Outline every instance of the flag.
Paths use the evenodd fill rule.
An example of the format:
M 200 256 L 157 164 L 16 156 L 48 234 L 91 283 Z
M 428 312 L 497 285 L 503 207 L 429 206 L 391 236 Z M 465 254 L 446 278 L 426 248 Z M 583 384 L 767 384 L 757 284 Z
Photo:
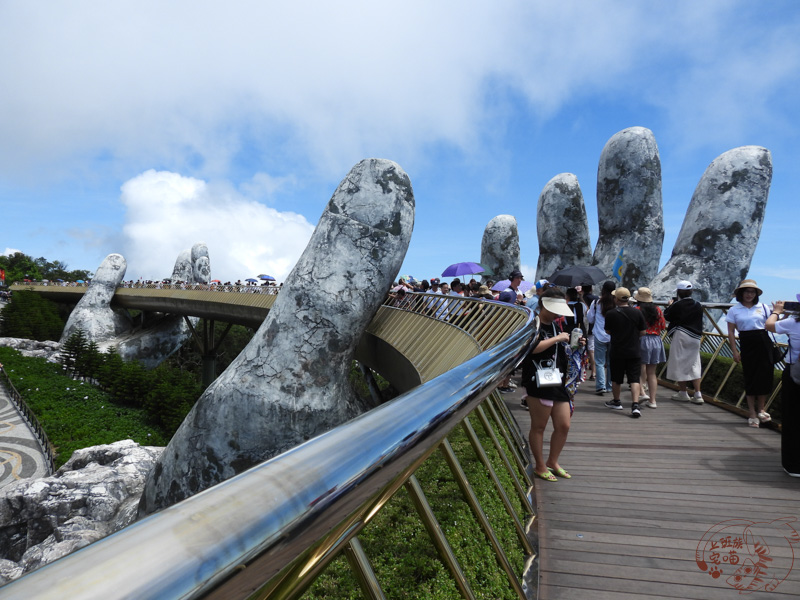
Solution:
M 613 264 L 612 269 L 612 274 L 620 283 L 622 279 L 622 275 L 625 265 L 623 261 L 623 256 L 624 248 L 622 248 L 616 258 Z
M 0 280 L 5 281 L 5 271 L 4 269 L 0 269 Z

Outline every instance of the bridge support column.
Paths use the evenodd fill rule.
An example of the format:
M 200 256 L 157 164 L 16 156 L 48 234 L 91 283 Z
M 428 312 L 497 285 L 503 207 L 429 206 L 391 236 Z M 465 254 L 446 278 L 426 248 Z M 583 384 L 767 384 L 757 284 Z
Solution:
M 208 319 L 202 319 L 202 331 L 198 331 L 194 326 L 189 318 L 184 315 L 184 319 L 190 330 L 193 338 L 201 354 L 202 360 L 202 383 L 206 387 L 212 383 L 217 377 L 216 368 L 216 359 L 219 348 L 232 326 L 229 322 L 218 340 L 214 340 L 215 321 Z

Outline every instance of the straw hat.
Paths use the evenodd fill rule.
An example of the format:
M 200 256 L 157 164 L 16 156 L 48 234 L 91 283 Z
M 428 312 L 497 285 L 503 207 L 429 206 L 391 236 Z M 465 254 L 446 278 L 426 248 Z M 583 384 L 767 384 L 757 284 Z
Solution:
M 652 293 L 650 289 L 646 287 L 641 287 L 635 291 L 633 295 L 635 300 L 639 302 L 653 302 L 653 298 Z
M 480 297 L 488 299 L 493 299 L 494 297 L 490 290 L 489 290 L 488 286 L 484 285 L 481 285 L 478 290 L 477 295 Z
M 619 287 L 613 292 L 613 296 L 620 301 L 625 302 L 629 300 L 631 296 L 630 292 L 627 288 L 623 287 Z
M 734 290 L 734 294 L 741 289 L 745 289 L 750 288 L 755 289 L 758 296 L 763 295 L 763 291 L 758 286 L 755 280 L 751 279 L 746 279 L 741 281 L 737 288 Z

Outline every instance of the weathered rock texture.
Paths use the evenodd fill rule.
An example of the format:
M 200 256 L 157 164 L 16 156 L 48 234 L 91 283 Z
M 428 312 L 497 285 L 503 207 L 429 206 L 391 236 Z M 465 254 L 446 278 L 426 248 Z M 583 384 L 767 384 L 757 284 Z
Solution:
M 516 218 L 510 215 L 499 215 L 490 220 L 485 229 L 482 240 L 481 249 L 481 264 L 492 270 L 494 275 L 482 276 L 482 282 L 490 279 L 495 281 L 506 279 L 511 272 L 520 269 L 520 252 L 518 228 Z
M 58 362 L 58 358 L 61 346 L 60 343 L 51 341 L 38 341 L 19 338 L 14 338 L 2 337 L 0 340 L 0 346 L 12 348 L 17 350 L 24 356 L 28 357 L 43 358 L 50 362 Z
M 135 520 L 136 510 L 147 473 L 151 470 L 163 448 L 143 447 L 129 439 L 117 443 L 78 450 L 53 476 L 34 480 L 23 480 L 9 485 L 0 490 L 0 585 L 9 581 L 123 528 Z
M 60 342 L 63 343 L 79 330 L 82 330 L 88 339 L 99 344 L 108 341 L 131 328 L 132 323 L 126 311 L 118 311 L 111 308 L 110 303 L 115 293 L 117 286 L 124 277 L 127 265 L 124 257 L 118 254 L 110 254 L 104 260 L 99 267 L 86 292 L 71 313 L 64 328 Z
M 729 302 L 738 283 L 746 277 L 762 228 L 772 175 L 771 153 L 764 147 L 746 146 L 729 150 L 714 160 L 704 173 L 693 195 L 671 257 L 663 269 L 649 284 L 655 298 L 664 300 L 673 296 L 676 283 L 684 279 L 692 281 L 696 289 L 692 296 L 701 301 L 712 302 Z
M 608 141 L 601 154 L 598 168 L 597 199 L 599 238 L 594 252 L 593 263 L 610 274 L 614 262 L 619 252 L 623 247 L 625 266 L 621 284 L 631 289 L 647 285 L 657 273 L 664 237 L 660 158 L 653 133 L 648 129 L 641 127 L 632 127 L 617 133 Z
M 544 187 L 539 197 L 537 209 L 537 230 L 539 245 L 539 254 L 536 279 L 549 278 L 556 270 L 575 265 L 592 265 L 592 255 L 589 237 L 589 231 L 583 196 L 577 177 L 570 173 L 562 173 L 552 178 Z
M 126 268 L 125 258 L 118 254 L 112 254 L 107 257 L 98 269 L 86 292 L 70 316 L 61 337 L 61 344 L 78 330 L 83 330 L 88 339 L 97 343 L 101 352 L 113 347 L 125 361 L 137 360 L 147 367 L 154 368 L 182 346 L 189 338 L 191 333 L 183 318 L 179 316 L 158 314 L 148 314 L 146 320 L 135 327 L 126 310 L 114 310 L 110 305 L 118 284 L 122 281 Z M 172 280 L 190 283 L 210 283 L 210 264 L 207 246 L 203 243 L 197 243 L 189 250 L 182 251 L 177 258 L 172 275 Z
M 269 314 L 249 344 L 198 400 L 149 476 L 138 512 L 143 515 L 173 504 L 342 423 L 371 407 L 362 405 L 349 386 L 347 376 L 359 338 L 381 304 L 405 257 L 413 226 L 414 198 L 409 178 L 399 166 L 389 160 L 367 159 L 356 165 L 342 181 L 331 198 L 304 253 L 286 281 Z

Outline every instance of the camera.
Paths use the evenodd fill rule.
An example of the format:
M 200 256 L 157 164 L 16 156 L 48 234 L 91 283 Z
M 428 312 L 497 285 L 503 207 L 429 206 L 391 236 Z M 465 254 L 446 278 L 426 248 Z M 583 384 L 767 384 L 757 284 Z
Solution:
M 789 313 L 800 314 L 800 302 L 788 301 L 784 303 L 784 311 Z

